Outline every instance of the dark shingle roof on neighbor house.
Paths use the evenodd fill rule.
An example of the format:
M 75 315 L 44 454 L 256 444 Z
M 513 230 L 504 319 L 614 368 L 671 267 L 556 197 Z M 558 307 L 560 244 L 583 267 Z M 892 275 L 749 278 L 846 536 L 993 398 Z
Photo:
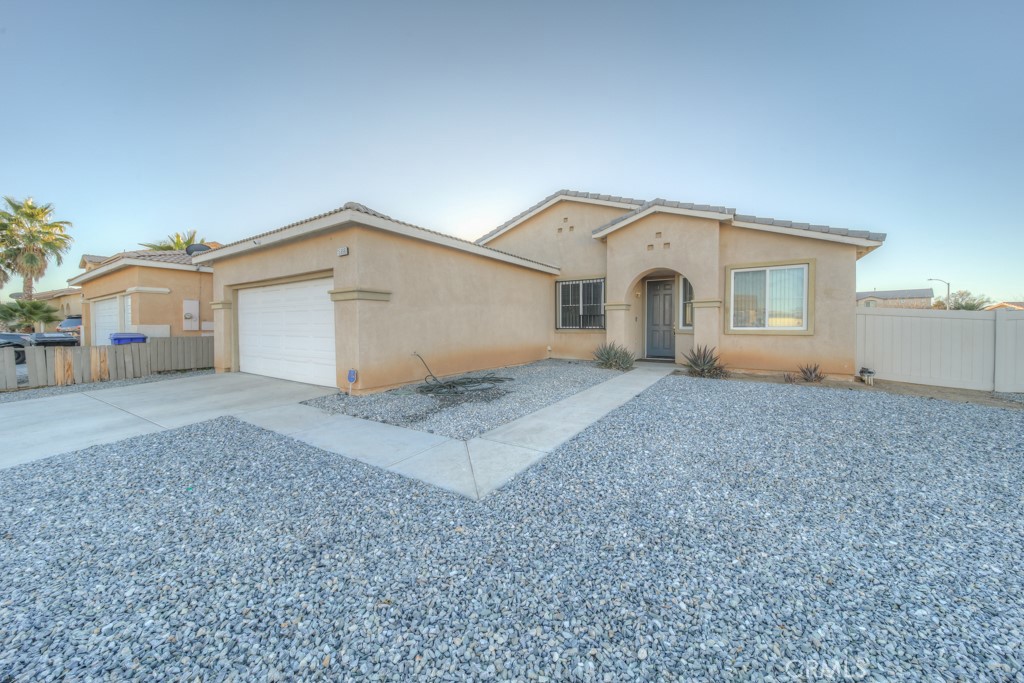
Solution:
M 483 243 L 502 232 L 522 219 L 556 198 L 563 197 L 567 199 L 598 200 L 635 205 L 636 208 L 595 229 L 594 234 L 601 233 L 654 207 L 674 208 L 728 215 L 735 221 L 763 225 L 767 227 L 777 227 L 849 237 L 866 239 L 880 242 L 885 240 L 887 234 L 858 230 L 852 230 L 824 225 L 804 223 L 737 213 L 736 209 L 724 206 L 673 201 L 660 198 L 646 201 L 609 195 L 568 190 L 560 190 L 504 223 L 477 240 L 477 243 Z
M 33 295 L 36 300 L 47 300 L 70 294 L 76 294 L 82 291 L 78 288 L 65 288 L 56 290 L 40 291 L 34 292 Z M 20 299 L 24 298 L 24 292 L 15 292 L 10 295 L 12 299 Z
M 531 259 L 519 255 L 478 244 L 472 241 L 396 219 L 356 202 L 348 202 L 341 207 L 270 230 L 222 245 L 215 249 L 201 253 L 204 257 L 224 249 L 255 240 L 333 215 L 346 211 L 353 211 L 402 225 L 424 233 L 441 237 L 463 243 L 474 248 L 480 248 L 502 255 L 548 268 L 555 268 L 555 266 Z
M 924 298 L 932 298 L 934 295 L 932 287 L 922 289 L 882 290 L 875 290 L 855 293 L 858 301 L 867 298 L 876 298 L 890 300 Z

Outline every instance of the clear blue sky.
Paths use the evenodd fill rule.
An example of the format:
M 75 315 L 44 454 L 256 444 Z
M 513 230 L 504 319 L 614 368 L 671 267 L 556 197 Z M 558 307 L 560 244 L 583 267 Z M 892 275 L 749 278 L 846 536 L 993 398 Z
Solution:
M 668 2 L 664 3 L 428 2 L 61 2 L 0 0 L 0 50 L 5 96 L 0 193 L 50 202 L 74 225 L 75 249 L 63 268 L 52 268 L 40 288 L 63 287 L 82 253 L 108 254 L 188 228 L 225 243 L 357 200 L 404 221 L 474 238 L 559 188 L 720 204 L 759 215 L 889 233 L 885 246 L 859 262 L 859 289 L 926 287 L 931 276 L 997 299 L 1024 298 L 1022 251 L 1024 176 L 1024 3 Z

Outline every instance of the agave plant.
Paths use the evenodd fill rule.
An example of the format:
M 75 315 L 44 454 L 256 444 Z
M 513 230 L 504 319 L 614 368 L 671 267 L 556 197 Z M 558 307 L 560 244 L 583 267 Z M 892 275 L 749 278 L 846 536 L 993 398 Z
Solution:
M 596 348 L 593 355 L 597 365 L 602 368 L 619 370 L 624 371 L 631 369 L 635 362 L 635 355 L 625 347 L 612 342 L 613 343 L 603 343 Z
M 820 370 L 820 365 L 816 364 L 812 365 L 811 364 L 798 366 L 802 381 L 813 383 L 820 382 L 824 380 L 826 376 Z
M 688 374 L 695 377 L 718 379 L 727 377 L 728 373 L 725 365 L 721 363 L 718 355 L 715 351 L 715 347 L 699 346 L 685 354 L 684 358 L 689 369 Z

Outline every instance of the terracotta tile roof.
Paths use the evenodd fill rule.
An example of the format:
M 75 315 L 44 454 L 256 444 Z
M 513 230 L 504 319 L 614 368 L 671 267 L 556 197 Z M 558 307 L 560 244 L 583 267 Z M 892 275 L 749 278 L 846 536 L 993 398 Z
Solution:
M 132 250 L 119 253 L 105 259 L 102 263 L 103 265 L 123 259 L 132 259 L 149 261 L 189 265 L 193 264 L 191 258 L 185 251 Z
M 668 208 L 679 208 L 697 211 L 704 211 L 729 215 L 736 221 L 822 233 L 880 241 L 884 241 L 887 236 L 883 233 L 876 233 L 860 230 L 852 230 L 824 225 L 804 223 L 737 213 L 736 209 L 720 206 L 673 201 L 659 198 L 650 201 L 594 230 L 595 234 L 604 231 L 645 211 L 652 207 L 661 206 Z
M 70 294 L 77 294 L 82 291 L 78 288 L 63 288 L 63 289 L 34 292 L 33 296 L 37 300 L 47 300 Z M 22 299 L 24 296 L 24 292 L 11 293 L 11 299 Z

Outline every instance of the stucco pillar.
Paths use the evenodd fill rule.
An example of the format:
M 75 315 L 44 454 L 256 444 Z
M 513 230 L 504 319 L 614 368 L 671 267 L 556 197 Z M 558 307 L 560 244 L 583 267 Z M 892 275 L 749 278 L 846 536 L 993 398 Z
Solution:
M 693 305 L 694 313 L 694 333 L 693 342 L 695 347 L 704 346 L 711 348 L 720 348 L 720 336 L 722 328 L 722 302 L 715 300 L 705 300 L 703 301 L 694 301 Z
M 211 306 L 213 312 L 215 333 L 214 338 L 214 367 L 217 373 L 233 371 L 234 342 L 233 305 L 231 300 L 212 301 Z
M 627 320 L 630 313 L 631 304 L 627 303 L 608 303 L 605 305 L 606 327 L 606 341 L 609 343 L 615 343 L 628 347 L 630 346 L 627 331 Z

